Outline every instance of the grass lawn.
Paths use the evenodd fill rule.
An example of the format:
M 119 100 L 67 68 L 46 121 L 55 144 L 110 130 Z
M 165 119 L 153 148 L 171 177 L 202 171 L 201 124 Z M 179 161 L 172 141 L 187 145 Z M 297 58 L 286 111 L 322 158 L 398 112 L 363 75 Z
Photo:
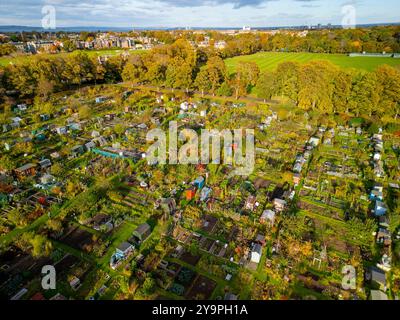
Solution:
M 5 246 L 12 242 L 15 238 L 20 236 L 23 233 L 36 230 L 37 228 L 47 222 L 50 218 L 55 218 L 53 217 L 57 216 L 60 211 L 59 209 L 55 209 L 54 211 L 50 211 L 50 217 L 47 213 L 38 218 L 27 226 L 25 227 L 18 227 L 13 230 L 5 235 L 0 237 L 0 245 L 4 245 Z
M 114 234 L 111 240 L 112 242 L 109 249 L 105 255 L 100 259 L 99 260 L 99 264 L 100 264 L 106 268 L 109 264 L 110 259 L 115 250 L 122 242 L 126 241 L 131 237 L 133 232 L 136 228 L 136 226 L 128 222 L 123 222 L 115 231 L 114 229 Z
M 64 56 L 69 54 L 71 53 L 59 53 L 57 54 L 49 54 L 27 55 L 21 55 L 14 57 L 7 56 L 3 57 L 0 57 L 0 66 L 5 66 L 9 64 L 10 63 L 18 63 L 27 61 L 33 57 L 51 57 Z M 83 50 L 81 51 L 85 52 L 90 56 L 114 55 L 122 54 L 123 50 L 124 49 L 106 49 L 104 50 Z M 146 50 L 131 50 L 130 53 L 133 54 L 142 54 L 146 52 Z
M 252 55 L 242 56 L 226 59 L 225 62 L 229 72 L 234 74 L 237 63 L 240 61 L 245 61 L 256 62 L 262 71 L 267 70 L 271 71 L 275 70 L 278 65 L 279 64 L 286 61 L 296 61 L 300 63 L 306 63 L 315 60 L 327 60 L 340 67 L 347 68 L 354 68 L 368 71 L 372 71 L 381 65 L 386 64 L 392 66 L 400 66 L 400 59 L 391 58 L 369 57 L 350 57 L 346 55 L 338 54 L 325 54 L 303 53 L 292 53 L 270 52 L 261 52 Z

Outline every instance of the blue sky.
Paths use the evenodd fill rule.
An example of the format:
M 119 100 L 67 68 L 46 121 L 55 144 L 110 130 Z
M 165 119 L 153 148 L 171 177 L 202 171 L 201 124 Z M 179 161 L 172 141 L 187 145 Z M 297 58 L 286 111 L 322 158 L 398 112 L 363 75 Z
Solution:
M 83 26 L 132 27 L 240 27 L 247 25 L 254 27 L 268 26 L 307 25 L 322 23 L 340 24 L 343 18 L 342 7 L 346 5 L 353 5 L 356 10 L 356 20 L 357 24 L 389 22 L 400 22 L 400 0 L 394 0 L 377 1 L 373 0 L 143 0 L 0 0 L 0 25 L 17 25 L 40 26 L 42 17 L 42 8 L 46 5 L 53 5 L 56 10 L 56 22 L 58 27 Z

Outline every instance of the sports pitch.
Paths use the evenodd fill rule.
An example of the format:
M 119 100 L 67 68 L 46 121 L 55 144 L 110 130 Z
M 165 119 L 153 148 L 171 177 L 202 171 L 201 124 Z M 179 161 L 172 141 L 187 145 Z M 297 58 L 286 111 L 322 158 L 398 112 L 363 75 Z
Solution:
M 303 53 L 292 53 L 270 52 L 261 52 L 256 54 L 231 58 L 225 60 L 229 72 L 233 74 L 239 61 L 249 61 L 256 62 L 262 71 L 267 70 L 271 71 L 275 70 L 278 65 L 279 64 L 286 61 L 295 61 L 301 63 L 306 63 L 315 60 L 327 60 L 340 67 L 345 68 L 353 68 L 368 71 L 372 71 L 381 65 L 386 64 L 392 66 L 400 66 L 400 58 L 380 57 L 350 57 L 346 55 L 338 54 L 325 54 Z

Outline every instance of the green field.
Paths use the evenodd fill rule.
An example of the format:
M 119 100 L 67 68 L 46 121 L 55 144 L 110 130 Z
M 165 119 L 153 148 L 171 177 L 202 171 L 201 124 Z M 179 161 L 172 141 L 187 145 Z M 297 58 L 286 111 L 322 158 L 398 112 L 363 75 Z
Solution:
M 382 64 L 387 64 L 391 66 L 400 66 L 400 59 L 381 57 L 350 57 L 346 55 L 334 54 L 295 53 L 265 52 L 261 52 L 256 54 L 231 58 L 225 60 L 229 73 L 235 73 L 236 66 L 239 61 L 247 61 L 256 62 L 262 71 L 266 70 L 273 71 L 277 66 L 279 64 L 286 61 L 296 61 L 302 63 L 306 63 L 315 60 L 327 60 L 340 67 L 347 68 L 354 68 L 368 71 L 372 71 Z
M 9 64 L 10 62 L 13 63 L 18 63 L 22 62 L 27 61 L 33 57 L 53 57 L 57 56 L 71 54 L 69 53 L 60 53 L 58 54 L 50 54 L 28 55 L 22 55 L 14 57 L 0 57 L 0 66 L 5 66 Z M 122 53 L 124 51 L 121 49 L 109 49 L 105 50 L 86 50 L 82 51 L 85 52 L 90 56 L 111 55 L 117 55 Z M 130 53 L 141 54 L 147 51 L 143 50 L 131 50 Z

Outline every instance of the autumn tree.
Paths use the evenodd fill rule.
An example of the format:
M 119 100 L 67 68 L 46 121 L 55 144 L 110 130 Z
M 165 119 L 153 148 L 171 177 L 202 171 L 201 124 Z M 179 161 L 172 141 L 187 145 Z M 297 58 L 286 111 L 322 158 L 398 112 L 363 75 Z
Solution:
M 262 73 L 261 74 L 257 82 L 257 87 L 256 85 L 257 91 L 257 96 L 260 98 L 266 99 L 270 99 L 276 92 L 275 81 L 275 74 L 271 72 L 267 71 L 266 71 Z
M 258 65 L 254 62 L 248 62 L 242 61 L 238 63 L 238 64 L 235 76 L 233 81 L 235 92 L 235 96 L 238 100 L 239 96 L 247 94 L 257 83 L 260 72 Z
M 333 100 L 333 112 L 348 112 L 349 100 L 350 99 L 353 87 L 353 81 L 354 75 L 352 71 L 339 70 L 336 74 L 333 80 L 334 86 L 334 91 L 335 93 L 332 98 Z
M 213 57 L 208 60 L 206 65 L 202 68 L 200 72 L 199 72 L 195 81 L 195 86 L 204 93 L 205 92 L 209 92 L 215 94 L 220 87 L 227 79 L 227 73 L 225 64 L 223 60 L 219 57 Z
M 191 85 L 193 81 L 193 70 L 191 65 L 183 60 L 182 58 L 177 57 L 172 60 L 168 66 L 166 74 L 166 83 L 168 87 L 175 88 L 179 88 L 188 90 Z
M 399 70 L 386 65 L 382 65 L 384 66 L 379 67 L 375 72 L 379 85 L 381 86 L 382 92 L 380 103 L 382 109 L 390 112 L 396 120 L 399 116 L 400 112 L 400 72 Z
M 130 82 L 134 84 L 140 83 L 144 78 L 146 73 L 146 69 L 144 64 L 143 61 L 139 55 L 133 55 L 126 64 L 122 72 L 122 77 L 123 81 Z
M 353 89 L 349 96 L 350 97 L 349 102 L 350 111 L 357 116 L 364 114 L 370 116 L 374 113 L 378 115 L 381 114 L 380 94 L 382 91 L 382 87 L 379 85 L 377 77 L 375 73 L 364 73 L 366 74 L 359 75 L 354 82 Z
M 298 99 L 299 83 L 298 79 L 300 66 L 297 62 L 284 62 L 279 64 L 275 73 L 275 83 L 276 89 L 280 94 L 290 98 L 297 103 Z
M 305 111 L 312 110 L 318 110 L 329 115 L 333 110 L 333 105 L 332 98 L 334 94 L 334 85 L 332 79 L 335 76 L 336 68 L 332 63 L 324 61 L 314 61 L 301 66 L 299 74 L 299 81 L 298 106 Z

